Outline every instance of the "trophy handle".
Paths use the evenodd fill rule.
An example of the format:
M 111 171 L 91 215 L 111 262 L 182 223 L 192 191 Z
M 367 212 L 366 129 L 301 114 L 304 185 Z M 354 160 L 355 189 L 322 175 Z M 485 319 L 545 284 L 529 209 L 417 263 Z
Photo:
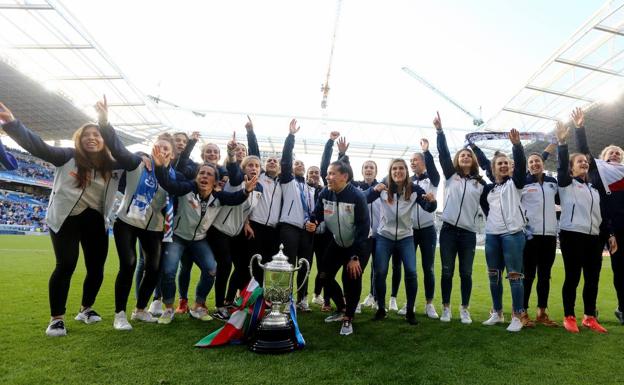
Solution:
M 310 265 L 307 259 L 303 258 L 300 258 L 298 262 L 298 266 L 295 270 L 295 271 L 299 271 L 303 266 L 305 263 L 306 267 L 306 274 L 302 283 L 297 289 L 296 292 L 298 292 L 303 286 L 307 280 L 309 276 L 310 272 Z
M 250 261 L 249 268 L 250 276 L 252 277 L 254 276 L 253 271 L 253 263 L 256 258 L 258 260 L 258 264 L 264 271 L 264 265 L 260 262 L 262 261 L 262 257 L 260 254 L 256 254 L 252 256 Z

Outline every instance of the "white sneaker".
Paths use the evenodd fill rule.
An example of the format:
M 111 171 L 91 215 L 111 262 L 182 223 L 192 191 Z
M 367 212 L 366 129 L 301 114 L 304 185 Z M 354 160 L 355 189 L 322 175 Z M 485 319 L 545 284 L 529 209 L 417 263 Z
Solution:
M 389 305 L 388 309 L 391 311 L 398 311 L 397 300 L 396 302 L 396 297 L 390 297 Z
M 139 310 L 135 309 L 132 313 L 131 318 L 131 320 L 136 320 L 149 323 L 153 323 L 158 322 L 158 319 L 154 317 L 148 312 L 144 310 Z
M 162 314 L 157 320 L 158 324 L 164 324 L 166 325 L 171 323 L 174 317 L 175 312 L 173 308 L 166 308 L 164 312 Z
M 361 304 L 362 306 L 371 307 L 375 301 L 374 297 L 373 295 L 369 293 L 368 295 Z
M 431 304 L 426 304 L 425 309 L 425 314 L 426 314 L 428 318 L 434 319 L 438 319 L 439 317 L 434 305 L 430 303 Z
M 442 316 L 438 319 L 443 322 L 450 322 L 452 318 L 451 310 L 450 307 L 444 307 Z
M 125 330 L 123 331 L 129 330 L 127 331 L 132 330 L 132 325 L 128 322 L 127 317 L 125 311 L 122 311 L 118 313 L 115 313 L 114 319 L 113 326 L 115 330 Z
M 407 306 L 406 304 L 399 310 L 398 310 L 397 314 L 402 316 L 407 314 Z
M 514 316 L 513 315 L 512 320 L 507 328 L 507 331 L 512 332 L 519 332 L 522 328 L 523 327 L 522 322 L 519 317 Z
M 149 313 L 155 317 L 160 317 L 163 313 L 163 302 L 160 300 L 154 300 L 150 305 L 148 311 Z
M 342 325 L 340 332 L 340 335 L 345 335 L 343 336 L 351 335 L 353 332 L 353 328 L 351 320 L 344 319 Z
M 481 324 L 488 326 L 492 326 L 499 323 L 503 323 L 504 321 L 504 315 L 500 314 L 494 311 L 490 313 L 490 317 L 485 321 Z
M 86 324 L 92 324 L 101 321 L 102 319 L 100 315 L 89 307 L 87 307 L 76 315 L 75 320 L 83 322 Z
M 472 322 L 472 320 L 469 312 L 468 309 L 462 306 L 460 306 L 460 315 L 461 323 L 466 324 L 471 324 Z
M 312 303 L 320 306 L 324 305 L 324 299 L 321 295 L 317 295 L 313 297 Z
M 307 296 L 305 296 L 297 305 L 297 309 L 303 312 L 310 312 L 311 310 L 308 303 L 307 298 Z
M 362 310 L 361 309 L 361 304 L 358 304 L 355 311 L 356 314 L 361 314 Z
M 60 318 L 58 319 L 51 319 L 51 320 L 46 330 L 46 335 L 51 337 L 55 337 L 66 336 L 67 332 L 64 323 L 64 319 Z
M 371 309 L 375 311 L 378 310 L 379 307 L 378 306 L 377 302 L 373 300 L 373 304 L 371 305 Z
M 213 318 L 208 314 L 208 310 L 204 307 L 199 307 L 195 308 L 191 308 L 189 312 L 190 316 L 201 321 L 211 321 Z

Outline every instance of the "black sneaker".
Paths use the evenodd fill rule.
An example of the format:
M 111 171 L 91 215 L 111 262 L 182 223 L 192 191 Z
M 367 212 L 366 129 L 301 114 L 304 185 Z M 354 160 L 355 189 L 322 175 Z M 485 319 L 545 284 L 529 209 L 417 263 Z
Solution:
M 224 308 L 217 308 L 217 310 L 213 313 L 212 317 L 219 320 L 223 321 L 227 321 L 230 317 L 230 315 L 226 309 Z
M 415 316 L 415 315 L 412 314 L 410 317 L 410 315 L 406 316 L 406 321 L 407 319 L 408 324 L 413 325 L 418 325 L 419 322 L 418 321 Z
M 624 313 L 618 308 L 617 308 L 614 313 L 616 318 L 617 318 L 620 323 L 620 324 L 624 325 Z
M 379 308 L 375 314 L 373 321 L 381 321 L 387 318 L 387 314 L 385 310 L 386 309 Z
M 64 324 L 64 320 L 62 319 L 52 319 L 49 324 L 46 330 L 46 335 L 50 336 L 51 337 L 55 337 L 66 336 L 67 332 Z
M 83 311 L 79 312 L 75 318 L 75 320 L 83 322 L 86 324 L 92 324 L 98 322 L 100 322 L 102 319 L 100 315 L 89 307 L 90 308 L 85 308 Z

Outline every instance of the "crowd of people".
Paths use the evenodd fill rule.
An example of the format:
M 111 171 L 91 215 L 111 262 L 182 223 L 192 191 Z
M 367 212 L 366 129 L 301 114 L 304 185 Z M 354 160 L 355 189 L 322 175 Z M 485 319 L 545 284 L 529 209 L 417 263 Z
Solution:
M 281 157 L 261 159 L 252 121 L 246 122 L 247 146 L 231 137 L 223 165 L 219 147 L 212 143 L 203 144 L 199 164 L 189 158 L 200 134 L 161 134 L 149 154 L 130 152 L 124 147 L 108 120 L 108 107 L 105 99 L 97 103 L 98 124 L 84 124 L 74 135 L 74 148 L 50 147 L 12 115 L 1 102 L 0 119 L 7 134 L 31 154 L 56 166 L 56 177 L 46 218 L 57 262 L 49 283 L 51 319 L 46 331 L 49 336 L 66 335 L 65 315 L 69 284 L 82 245 L 87 269 L 80 310 L 74 319 L 90 324 L 103 319 L 93 308 L 101 284 L 108 250 L 107 227 L 117 189 L 124 194 L 112 228 L 120 264 L 115 284 L 114 330 L 132 330 L 126 311 L 134 276 L 136 283 L 136 302 L 130 317 L 133 321 L 170 324 L 176 314 L 187 313 L 199 320 L 227 320 L 236 297 L 253 277 L 262 283 L 261 270 L 249 272 L 250 257 L 259 252 L 265 259 L 277 253 L 280 245 L 293 266 L 302 257 L 317 265 L 312 301 L 329 310 L 332 301 L 336 309 L 324 321 L 341 322 L 340 335 L 353 334 L 353 320 L 363 305 L 376 308 L 374 320 L 381 322 L 386 318 L 386 277 L 393 270 L 390 310 L 397 310 L 396 295 L 403 271 L 407 302 L 401 311 L 409 325 L 418 325 L 415 306 L 418 290 L 416 254 L 420 249 L 425 295 L 424 315 L 445 322 L 452 322 L 451 294 L 455 265 L 459 264 L 460 288 L 459 321 L 471 325 L 472 271 L 480 211 L 486 215 L 485 250 L 492 303 L 490 317 L 482 322 L 486 327 L 503 323 L 503 281 L 509 281 L 512 309 L 508 331 L 515 332 L 534 325 L 559 326 L 547 314 L 551 272 L 559 233 L 565 271 L 563 288 L 564 328 L 571 333 L 579 333 L 575 309 L 577 285 L 584 274 L 582 326 L 597 332 L 608 332 L 597 320 L 596 300 L 604 246 L 610 251 L 618 304 L 615 315 L 624 325 L 624 267 L 620 245 L 624 240 L 624 194 L 603 178 L 614 168 L 621 168 L 623 149 L 610 145 L 594 160 L 586 141 L 583 110 L 575 109 L 571 117 L 573 129 L 560 123 L 556 127 L 558 166 L 556 178 L 544 174 L 544 161 L 549 152 L 525 154 L 518 130 L 512 129 L 507 136 L 512 145 L 513 156 L 498 152 L 489 160 L 474 143 L 450 154 L 439 113 L 434 120 L 441 173 L 436 168 L 427 138 L 421 141 L 422 152 L 412 154 L 410 161 L 394 158 L 381 181 L 375 159 L 364 162 L 361 181 L 356 181 L 348 156 L 348 141 L 337 132 L 331 132 L 318 168 L 292 158 L 295 141 L 300 128 L 294 119 L 290 122 Z M 292 294 L 298 311 L 310 311 L 305 273 L 297 275 L 297 292 Z M 441 316 L 436 310 L 434 257 L 438 236 L 441 256 Z M 439 236 L 434 225 L 437 188 L 441 182 L 445 185 Z M 188 301 L 190 271 L 195 264 L 201 271 L 192 305 Z M 362 278 L 370 265 L 371 292 L 361 305 Z M 533 281 L 537 280 L 537 313 L 533 320 L 528 312 Z M 573 130 L 580 152 L 570 154 L 566 143 Z M 206 299 L 214 286 L 215 312 L 209 312 Z M 331 159 L 336 140 L 339 153 L 336 161 Z M 556 204 L 561 207 L 560 222 L 556 216 Z M 341 283 L 335 278 L 342 268 Z M 176 288 L 180 299 L 175 307 Z
M 31 231 L 37 231 L 42 232 L 46 231 L 45 219 L 46 211 L 45 207 L 47 202 L 43 201 L 38 204 L 23 202 L 17 202 L 13 199 L 7 198 L 4 194 L 0 193 L 0 225 L 9 225 L 28 226 Z

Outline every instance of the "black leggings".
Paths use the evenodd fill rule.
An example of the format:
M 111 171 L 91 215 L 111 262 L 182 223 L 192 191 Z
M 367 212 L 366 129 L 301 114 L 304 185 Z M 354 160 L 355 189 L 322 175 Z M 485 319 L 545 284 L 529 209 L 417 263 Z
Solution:
M 103 216 L 95 210 L 88 208 L 78 215 L 71 216 L 66 219 L 58 233 L 50 230 L 50 235 L 56 259 L 56 265 L 49 281 L 49 302 L 52 317 L 65 315 L 66 311 L 66 304 L 72 275 L 76 267 L 79 255 L 79 245 L 82 245 L 86 269 L 86 275 L 83 285 L 82 306 L 89 307 L 93 305 L 103 280 L 104 265 L 107 257 L 108 247 L 108 238 Z
M 532 239 L 528 240 L 525 245 L 523 258 L 524 268 L 524 309 L 528 309 L 532 286 L 537 274 L 537 307 L 544 309 L 548 307 L 548 301 L 550 286 L 551 271 L 556 255 L 556 236 L 545 236 L 535 235 Z
M 232 269 L 232 261 L 231 238 L 218 230 L 213 226 L 208 230 L 207 237 L 208 241 L 214 253 L 217 264 L 217 272 L 215 282 L 215 303 L 216 307 L 223 307 L 225 299 L 227 285 Z
M 332 234 L 327 228 L 324 233 L 319 234 L 315 234 L 314 239 L 313 248 L 316 261 L 317 273 L 315 280 L 314 289 L 314 295 L 320 295 L 324 288 L 321 273 L 324 265 L 323 264 L 324 256 L 330 242 L 334 239 Z M 330 297 L 327 289 L 325 289 L 323 295 L 325 305 L 329 306 L 330 302 Z
M 161 255 L 162 232 L 145 230 L 130 225 L 118 219 L 115 223 L 113 229 L 115 241 L 120 263 L 119 270 L 115 283 L 115 312 L 125 311 L 129 294 L 131 289 L 133 276 L 136 268 L 137 258 L 136 254 L 137 238 L 140 242 L 140 245 L 145 259 L 144 266 L 144 274 L 139 286 L 136 305 L 137 309 L 144 309 L 158 281 Z
M 564 316 L 575 316 L 574 311 L 577 287 L 580 281 L 581 273 L 583 273 L 584 279 L 583 295 L 584 307 L 584 314 L 590 316 L 596 316 L 596 303 L 599 279 L 602 262 L 602 256 L 603 244 L 598 236 L 562 230 L 560 233 L 560 242 L 565 271 L 565 278 L 562 290 L 564 309 Z
M 295 266 L 299 259 L 305 258 L 312 267 L 314 233 L 309 232 L 304 229 L 285 223 L 280 223 L 280 239 L 284 246 L 283 253 L 289 258 L 289 262 Z M 297 273 L 297 287 L 301 287 L 297 294 L 297 302 L 301 301 L 307 294 L 308 288 L 308 281 L 303 282 L 306 275 L 305 267 L 302 267 Z
M 613 272 L 613 284 L 616 291 L 618 302 L 618 307 L 620 311 L 624 311 L 624 229 L 615 230 L 616 241 L 617 239 L 618 249 L 615 253 L 611 255 L 611 264 Z
M 359 261 L 363 273 L 354 279 L 348 274 L 347 265 L 350 261 L 351 257 L 355 255 L 352 247 L 347 248 L 343 248 L 337 245 L 333 238 L 332 239 L 326 250 L 323 260 L 323 267 L 321 277 L 323 279 L 325 290 L 335 303 L 338 311 L 345 310 L 345 316 L 349 318 L 353 318 L 360 299 L 362 287 L 362 276 L 368 262 L 369 257 L 369 253 Z M 340 268 L 343 268 L 342 278 L 344 289 L 344 297 L 335 276 Z M 367 242 L 370 251 L 370 238 Z
M 244 232 L 241 232 L 240 234 L 234 237 L 230 238 L 231 253 L 231 257 L 234 269 L 229 281 L 226 297 L 226 302 L 233 302 L 235 298 L 237 290 L 243 290 L 248 284 L 251 278 L 249 270 L 249 265 L 251 257 L 249 250 L 249 240 L 244 236 Z
M 248 241 L 249 255 L 260 254 L 262 257 L 262 262 L 263 264 L 271 261 L 273 256 L 277 254 L 279 250 L 279 232 L 277 227 L 271 227 L 250 220 L 250 225 L 254 231 L 255 237 Z M 254 262 L 253 269 L 255 278 L 261 286 L 263 283 L 263 271 L 256 262 Z

